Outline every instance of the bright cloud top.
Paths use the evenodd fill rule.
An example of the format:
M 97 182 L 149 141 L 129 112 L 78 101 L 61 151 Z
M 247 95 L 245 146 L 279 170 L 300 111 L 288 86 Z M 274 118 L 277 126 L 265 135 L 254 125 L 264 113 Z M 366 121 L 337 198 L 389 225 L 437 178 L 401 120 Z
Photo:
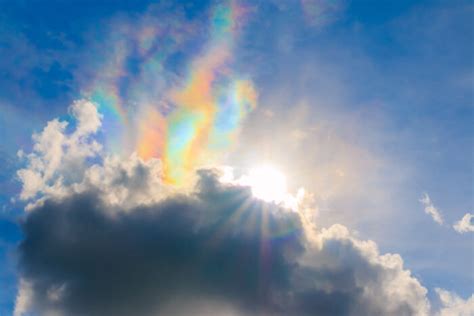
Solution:
M 26 155 L 20 150 L 20 156 L 26 160 L 26 166 L 17 172 L 18 177 L 22 184 L 20 199 L 30 202 L 26 209 L 31 209 L 49 198 L 60 199 L 75 193 L 82 192 L 91 188 L 100 192 L 105 202 L 111 205 L 120 205 L 125 208 L 151 203 L 161 199 L 172 189 L 163 184 L 163 170 L 161 161 L 155 158 L 143 160 L 134 153 L 124 158 L 103 151 L 103 147 L 95 138 L 100 127 L 102 115 L 98 111 L 96 105 L 86 100 L 80 100 L 73 103 L 70 108 L 72 127 L 68 122 L 55 119 L 49 122 L 41 133 L 33 135 L 34 144 L 32 153 Z
M 49 122 L 41 133 L 33 135 L 34 144 L 32 153 L 25 155 L 20 149 L 19 154 L 20 158 L 27 158 L 27 167 L 16 172 L 23 185 L 20 198 L 24 200 L 34 199 L 38 194 L 48 195 L 52 194 L 57 195 L 63 194 L 62 187 L 72 181 L 77 180 L 76 176 L 81 174 L 85 167 L 85 160 L 96 156 L 101 149 L 101 145 L 90 137 L 96 133 L 101 125 L 101 116 L 97 111 L 96 106 L 90 102 L 81 100 L 73 103 L 69 108 L 71 115 L 75 120 L 75 130 L 70 134 L 66 130 L 69 126 L 68 122 L 55 119 Z
M 156 158 L 144 159 L 134 153 L 127 157 L 107 153 L 95 138 L 102 126 L 102 115 L 95 104 L 86 100 L 80 100 L 73 103 L 70 108 L 70 122 L 55 119 L 49 122 L 42 132 L 33 135 L 34 144 L 32 153 L 26 154 L 20 151 L 20 157 L 26 160 L 26 167 L 16 172 L 22 184 L 21 200 L 30 201 L 26 209 L 31 209 L 49 198 L 58 199 L 88 190 L 92 187 L 101 192 L 101 196 L 107 204 L 128 208 L 155 203 L 175 191 L 185 192 L 192 187 L 194 179 L 190 179 L 191 184 L 185 187 L 177 188 L 168 185 L 167 176 L 161 160 Z M 222 173 L 221 182 L 251 188 L 253 196 L 266 202 L 274 203 L 293 210 L 304 209 L 311 204 L 311 197 L 302 187 L 293 195 L 287 189 L 285 176 L 273 167 L 266 165 L 245 171 L 241 176 L 235 177 L 232 167 L 219 167 Z
M 307 192 L 304 188 L 299 188 L 295 194 L 289 192 L 285 175 L 275 167 L 267 164 L 244 171 L 242 175 L 236 176 L 233 168 L 228 166 L 220 168 L 223 174 L 220 178 L 220 182 L 242 186 L 249 187 L 254 197 L 269 203 L 273 203 L 282 207 L 301 212 L 310 208 L 312 214 L 305 214 L 309 217 L 313 217 L 317 207 L 314 205 L 313 196 Z

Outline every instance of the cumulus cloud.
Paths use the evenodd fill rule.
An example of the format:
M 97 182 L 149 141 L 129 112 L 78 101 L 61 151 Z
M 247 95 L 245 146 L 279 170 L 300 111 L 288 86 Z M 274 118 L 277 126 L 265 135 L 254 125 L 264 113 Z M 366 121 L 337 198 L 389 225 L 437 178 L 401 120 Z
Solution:
M 420 201 L 424 206 L 424 210 L 426 214 L 430 215 L 433 220 L 440 225 L 444 224 L 443 223 L 443 219 L 439 211 L 433 204 L 431 200 L 431 199 L 427 193 L 424 193 Z
M 33 135 L 34 146 L 33 152 L 27 155 L 20 151 L 19 156 L 26 159 L 26 167 L 18 171 L 17 174 L 22 184 L 22 190 L 20 196 L 21 200 L 29 200 L 34 199 L 41 195 L 45 196 L 54 195 L 65 195 L 64 186 L 80 178 L 85 167 L 85 160 L 97 155 L 101 148 L 100 144 L 91 137 L 101 127 L 101 116 L 98 112 L 96 106 L 87 100 L 80 100 L 73 103 L 69 109 L 76 124 L 74 132 L 67 133 L 68 122 L 55 119 L 47 123 L 42 132 Z
M 30 307 L 41 314 L 74 315 L 183 315 L 195 307 L 204 311 L 212 307 L 215 314 L 255 315 L 268 313 L 275 315 L 333 315 L 337 314 L 358 315 L 427 315 L 429 306 L 425 288 L 404 268 L 402 259 L 397 255 L 380 255 L 374 242 L 355 239 L 345 227 L 337 225 L 313 234 L 309 233 L 300 213 L 254 198 L 249 187 L 220 183 L 218 171 L 201 169 L 195 191 L 190 194 L 175 194 L 155 203 L 126 210 L 117 205 L 106 204 L 98 191 L 75 193 L 61 200 L 47 200 L 30 212 L 23 225 L 25 238 L 20 247 L 20 268 L 23 284 L 28 284 L 27 299 L 23 298 L 20 291 L 18 302 L 30 302 Z
M 113 205 L 120 205 L 125 209 L 157 201 L 167 194 L 171 190 L 162 184 L 161 179 L 162 168 L 161 163 L 158 159 L 141 160 L 135 153 L 126 158 L 103 154 L 101 150 L 102 146 L 93 138 L 101 126 L 101 115 L 97 110 L 96 105 L 86 100 L 80 100 L 73 103 L 69 109 L 73 124 L 55 119 L 47 123 L 42 132 L 33 135 L 34 144 L 32 153 L 25 155 L 21 150 L 18 155 L 26 160 L 26 167 L 16 172 L 22 185 L 20 200 L 28 201 L 27 210 L 33 209 L 47 199 L 57 199 L 88 190 L 98 190 L 102 199 L 107 203 Z
M 116 156 L 107 156 L 99 163 L 94 164 L 84 172 L 82 182 L 73 184 L 72 191 L 78 193 L 91 190 L 99 191 L 102 200 L 109 205 L 118 205 L 124 209 L 129 209 L 141 205 L 147 205 L 158 201 L 170 194 L 173 190 L 162 183 L 162 167 L 161 162 L 157 159 L 150 159 L 146 161 L 140 158 L 135 154 L 125 158 L 120 158 Z
M 471 297 L 465 300 L 460 297 L 456 294 L 443 289 L 437 288 L 435 290 L 438 295 L 440 301 L 442 305 L 442 307 L 437 314 L 439 316 L 467 316 L 474 315 L 474 295 L 471 295 Z
M 472 223 L 472 218 L 474 217 L 472 214 L 468 213 L 466 213 L 462 218 L 453 225 L 453 228 L 459 233 L 474 232 L 474 226 Z
M 57 120 L 50 121 L 43 132 L 34 136 L 35 143 L 31 154 L 24 155 L 28 164 L 17 173 L 23 185 L 21 198 L 30 203 L 22 224 L 24 239 L 18 248 L 19 268 L 19 289 L 16 302 L 15 315 L 90 315 L 262 315 L 427 315 L 432 313 L 426 290 L 404 265 L 399 254 L 381 254 L 373 241 L 359 240 L 347 227 L 337 224 L 327 228 L 316 228 L 306 193 L 301 190 L 290 205 L 273 201 L 267 202 L 255 197 L 248 183 L 229 179 L 228 169 L 211 167 L 197 171 L 194 183 L 189 187 L 176 189 L 162 182 L 162 166 L 158 159 L 142 160 L 135 155 L 120 157 L 103 154 L 93 135 L 100 127 L 100 115 L 92 102 L 80 101 L 73 104 L 70 113 L 76 121 L 68 123 Z M 450 300 L 444 300 L 442 312 L 463 305 L 453 293 Z M 426 194 L 422 201 L 426 207 L 435 208 Z

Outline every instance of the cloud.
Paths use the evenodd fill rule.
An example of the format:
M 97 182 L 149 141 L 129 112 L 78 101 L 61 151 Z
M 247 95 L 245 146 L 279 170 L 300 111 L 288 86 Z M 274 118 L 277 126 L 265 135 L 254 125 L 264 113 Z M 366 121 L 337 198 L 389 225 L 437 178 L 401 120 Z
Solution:
M 440 225 L 444 224 L 443 223 L 443 219 L 439 211 L 433 204 L 428 194 L 424 193 L 422 198 L 419 200 L 424 206 L 425 213 L 431 216 L 434 221 Z
M 443 225 L 444 222 L 440 212 L 434 205 L 431 200 L 431 199 L 427 193 L 424 194 L 420 201 L 424 206 L 425 213 L 431 216 L 434 221 L 440 225 Z M 460 220 L 453 224 L 453 229 L 459 233 L 474 232 L 474 225 L 471 224 L 471 220 L 473 215 L 467 212 Z
M 443 289 L 437 288 L 435 290 L 438 295 L 440 301 L 442 306 L 437 315 L 440 316 L 454 316 L 452 315 L 461 316 L 469 316 L 474 314 L 474 295 L 471 295 L 471 297 L 465 300 L 460 297 L 456 294 Z
M 101 163 L 93 164 L 89 169 L 85 170 L 82 181 L 73 185 L 72 190 L 76 193 L 93 190 L 100 192 L 100 197 L 106 204 L 114 206 L 118 205 L 124 209 L 129 209 L 141 205 L 147 205 L 159 201 L 168 195 L 173 189 L 163 184 L 162 180 L 163 176 L 161 162 L 157 159 L 150 159 L 146 161 L 140 158 L 135 154 L 125 158 L 120 158 L 116 156 L 106 156 Z
M 29 311 L 39 315 L 190 315 L 224 314 L 229 315 L 368 315 L 426 315 L 434 313 L 427 298 L 427 290 L 404 266 L 403 260 L 399 254 L 380 254 L 376 242 L 358 239 L 346 226 L 338 224 L 325 228 L 317 228 L 309 210 L 312 204 L 303 200 L 310 196 L 294 196 L 295 202 L 289 207 L 284 203 L 266 202 L 254 196 L 248 183 L 229 180 L 228 169 L 209 167 L 196 171 L 193 182 L 187 187 L 174 187 L 163 182 L 162 166 L 159 159 L 143 160 L 135 154 L 125 157 L 104 154 L 94 136 L 100 129 L 101 117 L 93 103 L 83 100 L 74 103 L 70 110 L 72 121 L 51 120 L 41 133 L 34 135 L 33 153 L 21 155 L 26 158 L 26 166 L 18 172 L 23 187 L 21 198 L 30 203 L 22 224 L 24 238 L 18 249 L 19 269 L 19 289 L 16 302 L 15 316 L 28 315 Z M 446 295 L 437 290 L 442 302 L 441 315 L 472 305 L 471 299 L 464 301 L 454 294 Z M 430 215 L 443 221 L 426 193 L 421 200 Z M 26 177 L 30 173 L 38 177 L 37 185 L 32 185 L 34 177 Z
M 456 222 L 453 226 L 454 229 L 459 233 L 474 232 L 474 225 L 470 222 L 472 222 L 473 215 L 469 213 L 466 213 L 463 217 L 463 218 Z
M 206 169 L 198 172 L 198 180 L 194 192 L 186 194 L 172 194 L 158 202 L 129 209 L 106 202 L 95 188 L 58 199 L 47 199 L 28 213 L 23 225 L 25 237 L 19 249 L 21 283 L 16 311 L 33 310 L 41 315 L 185 315 L 196 309 L 204 314 L 211 309 L 212 314 L 253 315 L 268 313 L 275 315 L 312 315 L 316 311 L 320 315 L 348 314 L 427 315 L 429 306 L 425 288 L 404 268 L 401 256 L 389 254 L 380 255 L 374 242 L 357 240 L 342 224 L 318 231 L 299 213 L 255 198 L 248 187 L 220 182 L 218 170 Z M 121 177 L 123 187 L 127 188 L 135 185 Z
M 27 314 L 28 310 L 31 306 L 33 302 L 32 301 L 32 297 L 34 294 L 32 290 L 31 285 L 23 279 L 19 279 L 19 290 L 16 298 L 14 312 L 14 316 L 19 316 Z
M 26 209 L 31 210 L 48 199 L 58 199 L 87 190 L 95 190 L 99 192 L 102 199 L 110 205 L 120 205 L 125 209 L 154 202 L 160 199 L 171 190 L 162 184 L 162 169 L 161 162 L 157 159 L 149 159 L 145 161 L 134 154 L 124 158 L 106 154 L 101 151 L 102 147 L 93 137 L 98 131 L 101 126 L 101 115 L 97 110 L 96 105 L 86 100 L 80 100 L 75 102 L 70 106 L 71 122 L 56 119 L 49 121 L 42 132 L 33 135 L 33 152 L 27 155 L 20 151 L 18 155 L 26 160 L 26 166 L 16 172 L 22 185 L 20 199 L 29 202 Z
M 55 119 L 47 123 L 42 132 L 33 135 L 34 144 L 32 153 L 26 155 L 20 150 L 18 154 L 21 158 L 25 157 L 27 162 L 25 168 L 18 170 L 17 175 L 22 185 L 22 190 L 20 196 L 21 200 L 31 200 L 41 195 L 45 196 L 54 195 L 64 195 L 64 185 L 75 181 L 85 169 L 86 159 L 96 156 L 101 149 L 101 145 L 91 137 L 101 127 L 101 116 L 93 103 L 85 100 L 80 100 L 73 103 L 69 109 L 76 124 L 75 131 L 68 133 L 69 122 Z

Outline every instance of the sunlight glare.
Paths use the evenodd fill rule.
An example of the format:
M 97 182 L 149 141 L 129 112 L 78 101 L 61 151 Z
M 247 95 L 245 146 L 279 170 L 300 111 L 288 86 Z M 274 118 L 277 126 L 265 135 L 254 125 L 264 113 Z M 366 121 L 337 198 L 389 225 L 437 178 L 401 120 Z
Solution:
M 287 194 L 287 189 L 285 176 L 277 170 L 269 166 L 262 166 L 251 170 L 245 180 L 246 184 L 250 186 L 252 191 L 253 195 L 258 198 L 268 202 L 274 202 L 279 203 L 284 199 Z

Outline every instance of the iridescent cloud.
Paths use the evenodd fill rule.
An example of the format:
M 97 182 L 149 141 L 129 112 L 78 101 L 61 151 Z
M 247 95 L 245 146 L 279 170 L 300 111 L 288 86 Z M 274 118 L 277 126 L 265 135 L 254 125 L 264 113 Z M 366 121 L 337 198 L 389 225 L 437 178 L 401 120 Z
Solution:
M 107 149 L 115 153 L 129 154 L 136 151 L 142 159 L 160 158 L 163 163 L 165 181 L 171 184 L 182 185 L 188 176 L 200 163 L 232 147 L 243 118 L 257 105 L 257 94 L 251 81 L 236 70 L 233 58 L 233 48 L 246 14 L 246 10 L 233 1 L 211 7 L 208 27 L 202 27 L 177 14 L 164 21 L 150 17 L 134 27 L 122 27 L 114 31 L 110 41 L 110 55 L 85 94 L 99 105 L 99 110 L 104 116 L 105 141 Z M 204 35 L 205 44 L 196 43 L 196 38 Z M 178 57 L 182 62 L 175 62 Z M 185 65 L 180 70 L 179 64 Z

